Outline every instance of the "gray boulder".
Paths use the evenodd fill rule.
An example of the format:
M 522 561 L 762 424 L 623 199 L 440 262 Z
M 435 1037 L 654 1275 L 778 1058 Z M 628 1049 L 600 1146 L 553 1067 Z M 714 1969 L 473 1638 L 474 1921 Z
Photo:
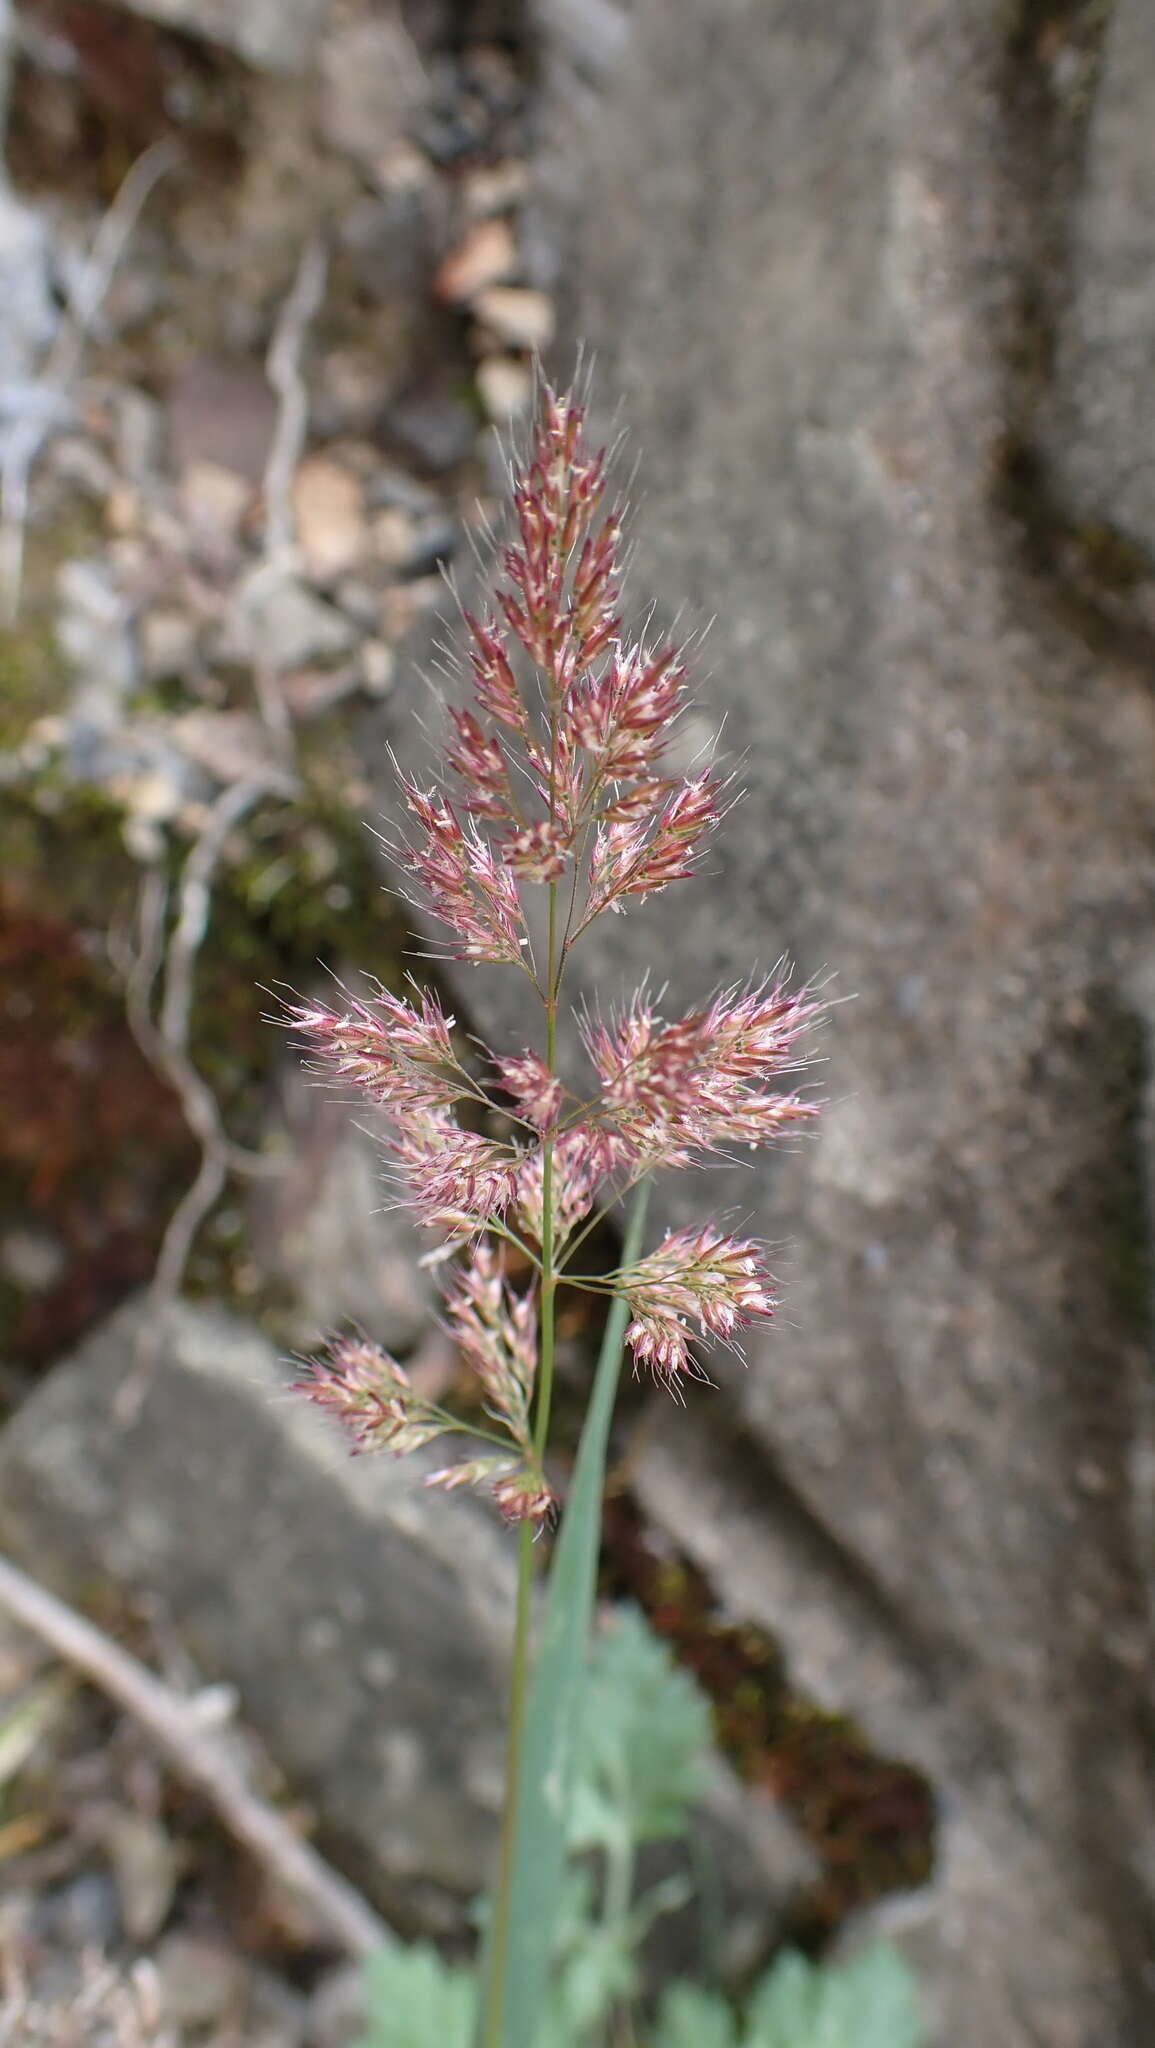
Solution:
M 455 1924 L 487 1875 L 502 1787 L 505 1669 L 513 1595 L 512 1546 L 482 1502 L 423 1490 L 421 1460 L 352 1459 L 337 1431 L 288 1390 L 286 1373 L 263 1337 L 220 1311 L 181 1305 L 166 1312 L 141 1403 L 130 1392 L 124 1419 L 119 1397 L 138 1382 L 142 1308 L 135 1304 L 118 1315 L 47 1379 L 0 1438 L 0 1536 L 33 1570 L 82 1601 L 98 1583 L 160 1602 L 208 1674 L 236 1685 L 243 1709 L 294 1789 L 320 1816 L 320 1840 L 400 1928 L 436 1931 Z
M 373 1138 L 369 1106 L 336 1100 L 308 1078 L 295 1053 L 276 1072 L 274 1103 L 265 1125 L 264 1144 L 280 1158 L 281 1172 L 253 1179 L 247 1192 L 248 1242 L 262 1274 L 285 1291 L 291 1303 L 288 1336 L 295 1350 L 309 1352 L 342 1327 L 353 1326 L 400 1358 L 415 1348 L 429 1327 L 435 1292 L 429 1271 L 419 1264 L 431 1244 L 384 1185 L 380 1146 Z
M 597 351 L 597 395 L 630 422 L 643 501 L 632 587 L 671 614 L 711 620 L 706 713 L 745 762 L 746 801 L 726 824 L 710 879 L 604 928 L 575 955 L 575 993 L 612 998 L 649 962 L 686 1004 L 786 952 L 857 999 L 835 1010 L 827 1039 L 830 1101 L 819 1140 L 749 1176 L 715 1176 L 663 1194 L 657 1218 L 742 1206 L 784 1255 L 788 1315 L 740 1371 L 719 1360 L 723 1399 L 676 1422 L 686 1472 L 652 1476 L 651 1501 L 715 1566 L 732 1603 L 778 1631 L 804 1684 L 862 1718 L 935 1780 L 944 1814 L 931 1991 L 948 2048 L 1123 2048 L 1149 2033 L 1155 1948 L 1154 1797 L 1142 1747 L 1151 1712 L 1152 1422 L 1148 1051 L 1155 1000 L 1154 570 L 1146 550 L 1150 360 L 1152 34 L 1145 0 L 1047 13 L 990 0 L 785 0 L 636 0 L 616 63 L 575 73 L 574 9 L 555 47 L 542 212 L 557 242 L 570 328 Z M 521 996 L 482 971 L 464 983 L 484 1026 L 522 1039 Z M 724 1460 L 707 1496 L 697 1473 L 715 1427 L 750 1461 L 741 1547 L 729 1541 L 738 1468 Z
M 161 1317 L 142 1302 L 122 1310 L 28 1400 L 0 1438 L 0 1543 L 78 1603 L 145 1600 L 174 1626 L 205 1674 L 236 1687 L 244 1716 L 318 1820 L 318 1840 L 403 1933 L 463 1933 L 472 1901 L 489 1879 L 503 1789 L 507 1671 L 514 1599 L 514 1541 L 482 1500 L 423 1488 L 438 1449 L 401 1461 L 350 1458 L 343 1437 L 289 1390 L 286 1371 L 262 1336 L 219 1310 L 176 1305 Z M 724 1962 L 738 1972 L 762 1955 L 793 1899 L 816 1875 L 812 1852 L 769 1795 L 741 1787 L 720 1758 L 714 1758 L 696 1829 L 715 1865 L 725 1917 Z M 664 1932 L 694 1952 L 701 1932 L 697 1911 Z

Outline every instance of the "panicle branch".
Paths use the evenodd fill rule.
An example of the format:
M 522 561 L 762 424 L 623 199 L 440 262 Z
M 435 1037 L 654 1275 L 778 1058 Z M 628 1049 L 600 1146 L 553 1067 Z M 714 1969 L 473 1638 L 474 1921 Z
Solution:
M 602 1086 L 601 1113 L 624 1154 L 640 1167 L 685 1165 L 694 1154 L 715 1152 L 738 1144 L 754 1150 L 818 1114 L 815 1102 L 771 1085 L 805 1066 L 799 1044 L 825 1007 L 809 989 L 791 990 L 779 979 L 739 994 L 720 994 L 706 1007 L 666 1024 L 640 992 L 616 1020 L 587 1022 L 582 1036 Z
M 477 1247 L 471 1265 L 458 1271 L 446 1296 L 446 1312 L 460 1349 L 477 1374 L 491 1410 L 502 1421 L 527 1456 L 531 1451 L 530 1402 L 537 1366 L 537 1307 L 533 1292 L 518 1295 L 507 1282 L 494 1247 L 484 1242 Z
M 305 1396 L 341 1423 L 351 1440 L 354 1452 L 387 1451 L 400 1455 L 420 1448 L 446 1432 L 452 1425 L 442 1412 L 418 1398 L 404 1369 L 382 1348 L 362 1338 L 350 1337 L 336 1339 L 322 1357 L 305 1362 L 298 1385 Z
M 490 1418 L 509 1435 L 509 1452 L 457 1462 L 427 1474 L 424 1484 L 452 1489 L 468 1484 L 487 1484 L 503 1514 L 512 1519 L 543 1520 L 554 1502 L 533 1452 L 529 1431 L 528 1406 L 537 1359 L 532 1300 L 509 1293 L 493 1263 L 480 1262 L 472 1275 L 463 1277 L 447 1307 L 462 1349 L 481 1374 Z M 448 1435 L 491 1437 L 419 1394 L 405 1370 L 385 1349 L 359 1336 L 336 1339 L 321 1357 L 305 1361 L 298 1380 L 298 1390 L 341 1424 L 355 1454 L 373 1452 L 404 1456 Z
M 472 1091 L 453 1051 L 450 1034 L 455 1024 L 429 992 L 422 992 L 418 1009 L 378 985 L 369 1004 L 343 991 L 346 1007 L 339 1011 L 318 1002 L 286 1004 L 279 1021 L 305 1040 L 319 1070 L 355 1086 L 374 1103 L 393 1108 L 431 1109 L 447 1105 Z
M 730 1238 L 709 1227 L 668 1232 L 658 1248 L 616 1276 L 616 1290 L 625 1295 L 633 1318 L 625 1336 L 638 1362 L 650 1365 L 655 1372 L 670 1376 L 690 1370 L 687 1319 L 697 1320 L 703 1334 L 728 1341 L 739 1327 L 771 1318 L 778 1304 L 773 1282 L 763 1268 L 761 1248 L 752 1241 Z

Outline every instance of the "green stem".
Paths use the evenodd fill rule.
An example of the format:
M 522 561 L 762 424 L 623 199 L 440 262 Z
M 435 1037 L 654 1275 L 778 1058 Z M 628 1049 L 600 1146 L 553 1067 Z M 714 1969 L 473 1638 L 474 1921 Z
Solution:
M 509 1726 L 504 1797 L 493 1912 L 486 1943 L 491 1964 L 485 1973 L 478 2048 L 501 2048 L 500 2032 L 504 1999 L 505 1960 L 508 1954 L 513 1862 L 516 1832 L 517 1787 L 520 1775 L 529 1667 L 529 1645 L 533 1579 L 533 1524 L 524 1520 L 519 1527 L 515 1626 L 510 1691 Z
M 564 1874 L 566 1821 L 595 1589 L 598 1540 L 607 1446 L 620 1370 L 627 1309 L 620 1297 L 611 1304 L 559 1534 L 554 1548 L 535 1658 L 528 1674 L 524 1649 L 519 1667 L 525 1702 L 516 1709 L 517 1781 L 507 1783 L 509 1847 L 504 1846 L 500 1883 L 483 1962 L 483 1988 L 475 2048 L 534 2048 L 548 1996 L 549 1970 Z M 639 1187 L 627 1224 L 623 1255 L 626 1265 L 638 1259 L 643 1235 L 647 1189 Z
M 554 1138 L 551 1133 L 542 1140 L 542 1219 L 540 1344 L 535 1418 L 534 1447 L 538 1464 L 542 1463 L 546 1449 L 552 1399 L 555 1344 L 555 1302 L 557 1281 L 553 1221 Z M 556 1026 L 559 976 L 556 953 L 557 931 L 557 884 L 550 883 L 548 895 L 548 915 L 546 1033 L 545 1064 L 550 1075 L 554 1075 L 556 1056 Z
M 533 1528 L 524 1521 L 519 1530 L 517 1591 L 504 1800 L 496 1886 L 481 2014 L 480 2048 L 500 2048 L 508 1951 L 518 1796 L 530 1664 L 529 1645 L 533 1579 Z M 540 1257 L 540 1331 L 533 1446 L 537 1467 L 542 1468 L 548 1439 L 554 1372 L 556 1275 L 553 1238 L 553 1137 L 543 1138 L 543 1238 Z M 557 958 L 557 884 L 550 883 L 548 897 L 548 929 L 545 1008 L 546 1028 L 545 1063 L 552 1076 L 555 1063 L 559 970 Z

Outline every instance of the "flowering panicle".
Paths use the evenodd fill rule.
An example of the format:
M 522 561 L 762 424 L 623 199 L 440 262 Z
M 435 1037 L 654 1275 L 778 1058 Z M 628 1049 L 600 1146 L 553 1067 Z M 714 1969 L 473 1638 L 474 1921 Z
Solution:
M 575 739 L 592 758 L 599 780 L 614 782 L 647 777 L 667 739 L 684 700 L 685 672 L 670 646 L 651 657 L 642 646 L 624 648 L 617 643 L 603 672 L 584 674 L 574 687 L 569 710 Z
M 685 670 L 673 645 L 655 649 L 625 639 L 617 610 L 620 518 L 603 511 L 605 460 L 586 451 L 580 412 L 569 400 L 548 393 L 534 451 L 513 496 L 516 537 L 499 557 L 505 581 L 492 612 L 464 615 L 471 641 L 472 705 L 452 708 L 443 768 L 455 791 L 403 781 L 403 793 L 417 828 L 409 863 L 434 915 L 455 933 L 461 958 L 526 966 L 547 998 L 545 963 L 533 958 L 521 894 L 525 888 L 564 885 L 572 903 L 562 954 L 595 916 L 688 877 L 719 811 L 720 783 L 707 772 L 685 781 L 661 773 L 663 758 L 685 700 Z
M 540 1523 L 547 1520 L 555 1504 L 554 1495 L 540 1474 L 501 1456 L 487 1456 L 472 1460 L 461 1461 L 428 1474 L 424 1485 L 449 1491 L 468 1486 L 487 1486 L 494 1501 L 507 1520 Z
M 482 1374 L 492 1417 L 508 1430 L 512 1455 L 492 1455 L 455 1463 L 427 1474 L 425 1483 L 451 1489 L 470 1484 L 487 1484 L 501 1511 L 512 1519 L 542 1520 L 553 1505 L 553 1496 L 540 1471 L 529 1437 L 528 1404 L 536 1358 L 529 1299 L 503 1298 L 500 1279 L 491 1299 L 450 1301 L 449 1307 L 463 1349 Z M 463 1429 L 459 1419 L 419 1394 L 403 1367 L 379 1346 L 359 1337 L 336 1339 L 323 1357 L 305 1362 L 298 1389 L 345 1428 L 354 1454 L 380 1451 L 404 1456 Z M 512 1353 L 503 1328 L 502 1307 L 508 1307 L 520 1349 Z M 484 1297 L 487 1283 L 479 1280 L 477 1293 Z
M 516 1146 L 504 1145 L 461 1127 L 450 1113 L 433 1110 L 398 1117 L 387 1141 L 420 1222 L 463 1240 L 473 1238 L 502 1217 L 516 1199 L 521 1152 Z
M 707 773 L 676 786 L 643 815 L 612 820 L 597 830 L 590 866 L 587 900 L 579 931 L 607 909 L 622 910 L 626 896 L 640 897 L 657 892 L 675 881 L 691 879 L 704 839 L 719 817 L 720 783 Z
M 294 1005 L 287 1016 L 326 1073 L 359 1089 L 385 1113 L 385 1150 L 417 1216 L 463 1255 L 446 1285 L 446 1321 L 476 1378 L 496 1451 L 447 1466 L 428 1481 L 448 1488 L 483 1483 L 511 1517 L 540 1520 L 551 1502 L 543 1462 L 548 1430 L 555 1290 L 598 1213 L 649 1171 L 736 1146 L 759 1146 L 813 1117 L 815 1105 L 783 1081 L 805 1066 L 799 1045 L 822 1005 L 776 980 L 728 992 L 679 1018 L 665 1019 L 643 994 L 609 1021 L 587 1021 L 582 1034 L 597 1086 L 586 1101 L 563 1090 L 554 1055 L 559 996 L 572 947 L 593 920 L 691 877 L 724 805 L 725 782 L 712 772 L 670 773 L 670 744 L 686 704 L 686 673 L 678 647 L 630 638 L 619 616 L 621 517 L 608 501 L 606 460 L 587 446 L 581 411 L 571 398 L 546 391 L 534 444 L 512 490 L 513 535 L 499 557 L 500 585 L 485 611 L 466 615 L 471 702 L 452 709 L 441 765 L 428 784 L 400 780 L 412 827 L 405 866 L 461 959 L 518 966 L 541 998 L 542 1041 L 466 1066 L 453 1045 L 453 1021 L 430 994 L 413 1004 L 378 988 L 369 1000 Z M 772 1314 L 776 1298 L 757 1245 L 709 1229 L 670 1232 L 657 1249 L 616 1274 L 571 1281 L 625 1297 L 633 1357 L 670 1381 L 692 1369 L 694 1333 L 719 1341 Z M 311 1367 L 306 1392 L 348 1425 L 359 1448 L 409 1449 L 458 1425 L 414 1391 L 401 1367 L 374 1347 L 349 1340 Z M 506 1276 L 511 1245 L 536 1277 L 519 1291 Z M 545 892 L 548 914 L 530 914 L 534 892 Z
M 529 723 L 525 706 L 520 695 L 510 660 L 501 638 L 502 628 L 492 616 L 483 623 L 466 611 L 463 616 L 473 644 L 470 658 L 473 675 L 475 700 L 481 712 L 523 740 L 529 735 Z
M 511 816 L 513 801 L 506 758 L 500 742 L 494 735 L 487 735 L 471 711 L 452 706 L 449 713 L 454 734 L 446 749 L 446 763 L 466 787 L 461 799 L 462 807 L 472 817 L 504 822 Z

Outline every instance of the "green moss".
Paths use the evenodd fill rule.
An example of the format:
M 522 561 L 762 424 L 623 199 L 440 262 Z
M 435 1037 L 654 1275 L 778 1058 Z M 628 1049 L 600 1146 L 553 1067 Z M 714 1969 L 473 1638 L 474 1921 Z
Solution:
M 822 1944 L 849 1913 L 889 1892 L 925 1883 L 933 1864 L 935 1823 L 933 1797 L 926 1779 L 903 1761 L 880 1754 L 852 1719 L 828 1712 L 792 1689 L 778 1643 L 751 1624 L 734 1625 L 720 1608 L 708 1579 L 689 1558 L 654 1544 L 638 1507 L 626 1492 L 608 1498 L 603 1521 L 602 1592 L 634 1600 L 713 1702 L 716 1740 L 741 1778 L 773 1793 L 791 1812 L 815 1848 L 821 1874 L 792 1908 L 790 1937 L 800 1945 Z
M 285 1049 L 285 1037 L 262 1021 L 275 1004 L 268 991 L 315 986 L 323 965 L 349 975 L 363 970 L 397 986 L 405 973 L 406 926 L 375 865 L 371 835 L 346 806 L 351 773 L 334 736 L 309 772 L 301 801 L 266 800 L 243 822 L 214 878 L 209 923 L 196 965 L 190 1051 L 197 1067 L 215 1092 L 229 1137 L 243 1144 L 258 1142 L 268 1102 L 270 1075 Z M 0 820 L 0 874 L 8 877 L 20 911 L 44 920 L 93 962 L 91 984 L 78 997 L 87 1015 L 98 1000 L 127 1039 L 122 986 L 109 957 L 109 933 L 132 937 L 143 872 L 124 844 L 122 807 L 96 790 L 70 782 L 58 764 L 49 763 L 37 780 L 7 790 Z M 229 1301 L 281 1341 L 289 1305 L 283 1290 L 266 1286 L 248 1251 L 241 1219 L 243 1203 L 234 1190 L 200 1232 L 188 1272 L 188 1290 Z M 173 1102 L 182 1165 L 179 1183 L 153 1212 L 158 1231 L 187 1182 L 195 1156 Z M 189 845 L 174 836 L 164 863 L 174 897 Z M 99 1213 L 105 1205 L 99 1184 L 86 1197 Z M 22 1185 L 7 1185 L 8 1199 L 23 1204 Z M 114 1174 L 115 1134 L 109 1137 L 108 1174 Z M 131 1273 L 129 1284 L 138 1285 L 148 1265 Z
M 0 627 L 0 751 L 10 751 L 21 745 L 35 720 L 61 708 L 66 696 L 66 670 L 48 622 L 42 621 L 14 627 Z

